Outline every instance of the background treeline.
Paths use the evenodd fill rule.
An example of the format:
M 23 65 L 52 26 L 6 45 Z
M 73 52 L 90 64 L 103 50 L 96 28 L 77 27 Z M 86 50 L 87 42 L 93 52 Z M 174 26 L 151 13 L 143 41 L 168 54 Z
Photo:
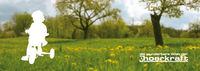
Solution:
M 99 21 L 90 27 L 89 28 L 88 34 L 88 38 L 125 38 L 144 37 L 154 37 L 153 29 L 151 21 L 147 19 L 143 20 L 142 25 L 127 25 L 127 24 L 120 16 L 116 18 L 114 18 L 110 17 Z M 44 23 L 47 27 L 48 33 L 50 34 L 49 37 L 58 38 L 78 39 L 84 38 L 83 37 L 84 33 L 82 30 L 78 29 L 73 26 L 72 22 L 73 21 L 73 23 L 78 23 L 79 20 L 72 20 L 72 16 L 64 16 L 58 15 L 55 17 L 50 17 L 46 16 L 45 19 Z M 24 33 L 25 29 L 28 29 L 33 21 L 32 20 L 31 14 L 30 14 L 26 12 L 22 13 L 15 13 L 12 17 L 10 21 L 8 21 L 1 25 L 0 34 L 0 38 L 12 38 L 17 37 L 26 36 L 28 35 Z M 198 38 L 200 35 L 200 22 L 198 21 L 190 23 L 189 28 L 188 30 L 178 30 L 170 27 L 166 27 L 162 26 L 162 34 L 164 37 L 183 38 Z

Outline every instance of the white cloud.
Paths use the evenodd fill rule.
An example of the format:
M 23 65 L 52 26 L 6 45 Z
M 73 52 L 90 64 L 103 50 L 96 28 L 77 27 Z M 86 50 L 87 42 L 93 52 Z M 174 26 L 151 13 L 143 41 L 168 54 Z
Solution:
M 139 2 L 139 0 L 125 0 L 125 6 L 130 17 L 132 17 L 136 19 L 142 18 L 140 17 L 143 15 L 149 13 L 149 12 L 146 8 L 145 10 L 145 5 L 144 4 Z
M 56 15 L 56 11 L 55 4 L 56 0 L 51 0 L 51 2 L 48 1 L 48 0 L 44 1 L 47 3 L 45 3 L 46 7 L 46 12 L 49 14 L 47 15 L 54 16 Z
M 54 4 L 56 3 L 56 0 L 51 0 L 51 3 Z
M 189 28 L 189 24 L 182 24 L 182 25 L 181 29 L 184 30 L 188 30 Z
M 132 24 L 137 25 L 142 25 L 142 22 L 140 21 L 136 21 Z

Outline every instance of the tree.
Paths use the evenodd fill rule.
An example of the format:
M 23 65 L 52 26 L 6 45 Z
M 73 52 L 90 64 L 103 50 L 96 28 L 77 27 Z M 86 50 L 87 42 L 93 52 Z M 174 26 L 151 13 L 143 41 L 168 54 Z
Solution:
M 12 17 L 12 21 L 14 25 L 13 27 L 14 31 L 16 34 L 16 36 L 20 36 L 22 31 L 23 33 L 25 30 L 25 29 L 29 28 L 31 24 L 33 21 L 31 14 L 30 14 L 26 12 L 22 13 L 15 13 Z
M 101 38 L 123 38 L 128 37 L 129 28 L 128 28 L 126 24 L 123 20 L 122 18 L 117 18 L 119 19 L 114 19 L 106 21 L 104 21 L 99 25 L 98 26 L 99 31 L 98 34 Z
M 49 35 L 50 34 L 52 34 L 48 36 L 50 37 L 61 38 L 69 38 L 67 39 L 72 38 L 72 35 L 74 27 L 72 26 L 70 22 L 72 22 L 70 20 L 72 19 L 65 19 L 66 17 L 59 15 L 58 15 L 54 17 L 47 17 L 45 21 L 46 22 L 44 22 L 47 27 Z
M 95 22 L 100 19 L 110 16 L 114 16 L 118 14 L 119 11 L 120 13 L 120 10 L 116 8 L 111 9 L 111 4 L 109 4 L 113 1 L 111 0 L 58 0 L 56 4 L 56 7 L 61 14 L 64 15 L 72 15 L 78 19 L 79 21 L 79 25 L 72 23 L 73 26 L 83 31 L 84 33 L 84 39 L 86 39 L 88 35 L 88 31 L 90 26 Z
M 182 6 L 184 6 L 188 8 L 198 9 L 200 1 L 196 0 L 141 0 L 141 2 L 145 2 L 147 6 L 146 7 L 148 10 L 152 12 L 150 15 L 151 16 L 151 20 L 153 25 L 154 35 L 156 43 L 156 45 L 161 45 L 161 46 L 163 45 L 163 41 L 162 34 L 160 26 L 160 20 L 163 15 L 164 15 L 170 18 L 175 17 L 175 18 L 179 18 L 183 13 L 183 11 L 179 8 Z
M 8 21 L 4 23 L 3 24 L 4 31 L 8 31 L 13 30 L 13 28 L 14 24 L 10 21 Z
M 200 21 L 198 21 L 196 22 L 190 23 L 189 26 L 189 31 L 192 33 L 194 33 L 194 37 L 197 38 L 199 37 L 200 29 Z
M 138 32 L 136 36 L 137 37 L 153 37 L 153 31 L 148 29 L 152 29 L 153 28 L 152 25 L 151 21 L 147 19 L 146 18 L 143 22 L 143 25 L 142 23 L 141 27 L 138 28 Z

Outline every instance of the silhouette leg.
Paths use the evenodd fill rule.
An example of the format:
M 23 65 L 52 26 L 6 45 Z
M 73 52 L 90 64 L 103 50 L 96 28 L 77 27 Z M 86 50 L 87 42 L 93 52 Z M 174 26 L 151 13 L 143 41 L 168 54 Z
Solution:
M 40 44 L 38 47 L 38 54 L 39 56 L 43 56 L 42 53 L 42 49 Z
M 23 56 L 21 59 L 21 60 L 28 61 L 30 55 L 31 47 L 33 47 L 29 45 L 31 44 L 28 44 L 26 52 L 26 56 Z

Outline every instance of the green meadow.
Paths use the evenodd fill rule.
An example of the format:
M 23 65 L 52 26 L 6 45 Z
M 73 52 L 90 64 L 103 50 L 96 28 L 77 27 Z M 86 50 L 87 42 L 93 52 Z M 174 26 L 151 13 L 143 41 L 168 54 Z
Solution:
M 21 57 L 25 55 L 28 42 L 28 38 L 24 37 L 20 37 L 18 38 L 14 38 L 0 39 L 0 71 L 199 71 L 200 69 L 200 47 L 199 49 L 200 43 L 200 39 L 192 38 L 164 38 L 165 45 L 163 47 L 161 46 L 155 46 L 154 39 L 152 38 L 135 38 L 113 39 L 89 39 L 85 40 L 81 39 L 65 39 L 51 38 L 47 38 L 48 43 L 45 47 L 41 48 L 46 52 L 49 52 L 51 48 L 55 48 L 55 55 L 54 59 L 50 59 L 49 55 L 40 56 L 36 59 L 34 64 L 30 64 L 26 61 L 21 61 Z M 168 63 L 164 62 L 157 63 L 139 62 L 140 57 L 139 56 L 140 53 L 188 53 L 187 57 L 188 55 L 189 62 Z

